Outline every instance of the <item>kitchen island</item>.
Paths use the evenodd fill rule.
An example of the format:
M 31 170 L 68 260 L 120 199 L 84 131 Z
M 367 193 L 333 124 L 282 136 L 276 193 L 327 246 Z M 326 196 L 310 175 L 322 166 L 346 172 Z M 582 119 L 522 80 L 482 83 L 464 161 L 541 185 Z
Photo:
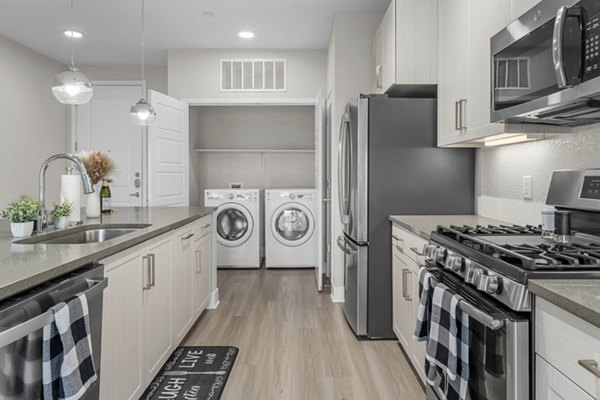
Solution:
M 116 208 L 114 213 L 93 219 L 84 219 L 83 225 L 100 224 L 150 224 L 149 227 L 103 242 L 83 244 L 15 244 L 21 240 L 12 237 L 8 221 L 0 221 L 0 300 L 4 299 L 75 270 L 93 261 L 98 261 L 190 223 L 211 214 L 214 209 L 201 207 L 134 207 L 132 208 Z

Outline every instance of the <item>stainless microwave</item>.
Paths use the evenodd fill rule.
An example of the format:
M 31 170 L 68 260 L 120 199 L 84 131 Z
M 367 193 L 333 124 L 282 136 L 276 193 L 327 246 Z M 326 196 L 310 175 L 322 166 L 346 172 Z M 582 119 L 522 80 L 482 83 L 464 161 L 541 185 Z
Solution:
M 491 121 L 546 124 L 570 127 L 600 122 L 600 0 L 543 0 L 491 38 Z

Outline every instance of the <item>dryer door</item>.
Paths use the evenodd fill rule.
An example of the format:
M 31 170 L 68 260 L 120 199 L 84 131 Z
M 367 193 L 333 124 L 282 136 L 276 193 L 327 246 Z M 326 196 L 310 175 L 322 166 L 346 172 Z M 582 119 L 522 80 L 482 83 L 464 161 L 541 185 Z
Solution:
M 217 236 L 217 240 L 219 244 L 229 247 L 236 247 L 245 243 L 252 235 L 254 227 L 254 222 L 251 214 L 247 208 L 239 204 L 233 203 L 226 203 L 219 207 L 216 220 Z
M 271 230 L 275 238 L 281 243 L 287 246 L 295 247 L 303 244 L 310 240 L 313 235 L 315 227 L 314 217 L 311 211 L 303 205 L 298 203 L 288 203 L 279 207 L 273 214 L 271 222 Z

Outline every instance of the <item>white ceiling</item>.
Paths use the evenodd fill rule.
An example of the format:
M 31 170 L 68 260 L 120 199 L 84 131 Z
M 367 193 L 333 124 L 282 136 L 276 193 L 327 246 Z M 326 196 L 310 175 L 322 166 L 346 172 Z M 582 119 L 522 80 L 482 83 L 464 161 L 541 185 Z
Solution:
M 146 0 L 146 63 L 152 65 L 165 65 L 167 58 L 166 49 L 201 48 L 325 49 L 328 44 L 333 15 L 338 12 L 384 11 L 391 0 Z M 137 65 L 140 61 L 140 18 L 141 0 L 75 0 L 75 28 L 84 32 L 84 38 L 76 41 L 75 53 L 76 65 Z M 70 53 L 69 39 L 61 33 L 70 26 L 69 0 L 2 0 L 0 7 L 0 34 L 61 62 L 68 63 Z M 236 35 L 241 30 L 251 30 L 257 34 L 253 40 L 243 40 Z M 208 11 L 214 13 L 213 18 L 207 18 L 202 14 Z

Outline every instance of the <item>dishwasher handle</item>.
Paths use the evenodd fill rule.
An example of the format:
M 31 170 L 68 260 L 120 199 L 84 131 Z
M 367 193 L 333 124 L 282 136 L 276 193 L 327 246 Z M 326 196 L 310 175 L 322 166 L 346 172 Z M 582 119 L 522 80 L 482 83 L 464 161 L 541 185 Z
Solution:
M 0 332 L 0 349 L 36 331 L 53 322 L 53 314 L 50 309 L 44 313 L 37 316 L 7 330 Z M 108 286 L 108 278 L 104 278 L 100 280 L 86 279 L 87 283 L 91 287 L 78 295 L 84 294 L 89 300 L 102 292 Z

